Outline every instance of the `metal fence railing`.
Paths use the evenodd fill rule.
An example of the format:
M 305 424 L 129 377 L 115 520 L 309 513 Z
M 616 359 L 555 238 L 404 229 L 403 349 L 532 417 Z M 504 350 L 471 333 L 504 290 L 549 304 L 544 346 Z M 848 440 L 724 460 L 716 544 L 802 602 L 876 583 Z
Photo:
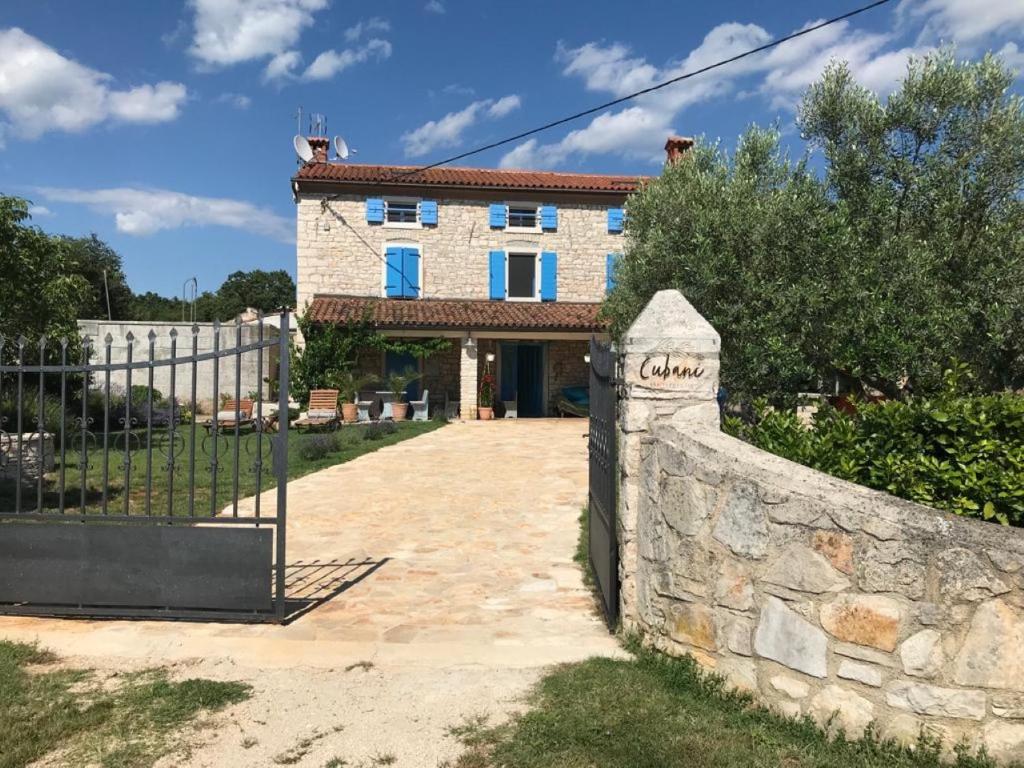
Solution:
M 121 340 L 109 333 L 101 340 L 0 339 L 0 526 L 31 522 L 46 524 L 35 529 L 0 527 L 6 553 L 29 569 L 12 574 L 16 580 L 35 565 L 28 543 L 69 537 L 65 523 L 85 523 L 90 537 L 131 536 L 96 532 L 117 527 L 190 528 L 187 541 L 223 543 L 223 527 L 271 530 L 273 541 L 273 616 L 284 618 L 284 570 L 287 510 L 289 313 L 283 312 L 273 326 L 261 314 L 253 324 L 213 325 L 212 339 L 196 325 L 173 328 L 163 337 L 152 331 L 142 340 L 127 332 Z M 56 553 L 90 574 L 108 569 L 116 579 L 118 564 L 91 563 L 74 548 L 86 545 L 79 540 Z M 78 592 L 73 597 L 79 602 L 51 612 L 103 612 L 104 589 L 99 588 L 95 600 Z M 14 584 L 0 598 L 0 611 L 12 612 L 11 604 L 32 608 Z M 118 593 L 117 610 L 173 610 L 174 605 L 128 605 L 134 598 Z M 159 551 L 151 555 L 170 569 L 176 553 Z M 145 594 L 140 590 L 138 603 L 169 598 L 165 593 Z M 175 602 L 205 602 L 195 595 L 173 595 Z M 277 485 L 273 504 L 264 504 L 263 492 Z M 25 545 L 21 549 L 15 532 L 22 532 Z M 215 536 L 200 533 L 214 529 L 222 531 Z M 68 597 L 55 587 L 52 596 Z M 26 595 L 34 591 L 23 583 Z

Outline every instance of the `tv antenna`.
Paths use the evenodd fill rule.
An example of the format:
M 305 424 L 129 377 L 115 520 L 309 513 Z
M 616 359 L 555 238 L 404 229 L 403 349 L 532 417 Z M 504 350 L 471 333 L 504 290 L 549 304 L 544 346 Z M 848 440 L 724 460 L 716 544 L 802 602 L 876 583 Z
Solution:
M 321 113 L 310 113 L 310 120 L 309 135 L 319 137 L 326 135 L 326 129 L 327 121 L 325 116 Z

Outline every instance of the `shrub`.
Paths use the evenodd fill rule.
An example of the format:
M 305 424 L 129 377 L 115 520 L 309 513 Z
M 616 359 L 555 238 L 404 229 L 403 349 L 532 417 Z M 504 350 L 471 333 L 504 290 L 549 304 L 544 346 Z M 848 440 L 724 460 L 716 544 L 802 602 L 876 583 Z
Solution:
M 316 435 L 311 435 L 305 438 L 299 448 L 300 456 L 307 461 L 316 461 L 324 458 L 328 455 L 340 450 L 340 441 L 337 435 L 331 434 L 318 434 Z
M 1024 397 L 1007 393 L 987 396 L 960 396 L 948 389 L 940 397 L 857 404 L 853 415 L 827 407 L 818 412 L 810 428 L 801 424 L 794 413 L 770 410 L 760 402 L 753 424 L 727 417 L 725 430 L 767 451 L 830 474 L 919 503 L 959 514 L 1024 527 Z
M 389 421 L 380 421 L 371 424 L 365 428 L 363 435 L 363 439 L 370 440 L 380 440 L 389 435 L 396 433 L 398 430 L 396 423 Z
M 48 396 L 44 398 L 42 410 L 44 430 L 53 433 L 59 432 L 61 424 L 61 405 L 59 399 Z M 37 392 L 26 392 L 22 402 L 22 426 L 25 433 L 35 432 L 39 413 L 38 406 Z M 0 400 L 0 429 L 14 435 L 17 429 L 17 406 L 15 398 L 12 394 Z M 74 427 L 73 414 L 68 414 L 66 419 L 65 428 L 69 430 Z

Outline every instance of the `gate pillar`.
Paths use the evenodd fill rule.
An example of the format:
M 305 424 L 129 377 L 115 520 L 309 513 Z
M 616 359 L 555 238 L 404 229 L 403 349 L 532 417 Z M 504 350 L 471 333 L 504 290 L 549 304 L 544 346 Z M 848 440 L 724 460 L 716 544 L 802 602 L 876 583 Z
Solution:
M 694 415 L 716 425 L 719 420 L 718 402 L 720 336 L 677 289 L 657 292 L 623 337 L 619 348 L 623 356 L 622 388 L 618 424 L 620 487 L 618 509 L 618 531 L 620 574 L 620 605 L 623 627 L 628 631 L 634 629 L 637 594 L 635 579 L 637 559 L 635 534 L 640 493 L 639 471 L 643 437 L 648 435 L 655 420 L 669 420 L 682 410 L 692 408 Z

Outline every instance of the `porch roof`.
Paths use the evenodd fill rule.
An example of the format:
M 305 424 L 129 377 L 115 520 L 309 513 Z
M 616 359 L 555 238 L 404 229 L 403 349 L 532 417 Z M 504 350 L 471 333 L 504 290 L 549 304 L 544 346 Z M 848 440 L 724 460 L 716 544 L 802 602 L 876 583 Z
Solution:
M 357 322 L 365 318 L 377 329 L 408 330 L 506 330 L 607 332 L 607 324 L 598 318 L 600 304 L 564 302 L 512 302 L 481 300 L 397 299 L 316 295 L 309 306 L 307 317 L 314 322 L 325 323 Z

